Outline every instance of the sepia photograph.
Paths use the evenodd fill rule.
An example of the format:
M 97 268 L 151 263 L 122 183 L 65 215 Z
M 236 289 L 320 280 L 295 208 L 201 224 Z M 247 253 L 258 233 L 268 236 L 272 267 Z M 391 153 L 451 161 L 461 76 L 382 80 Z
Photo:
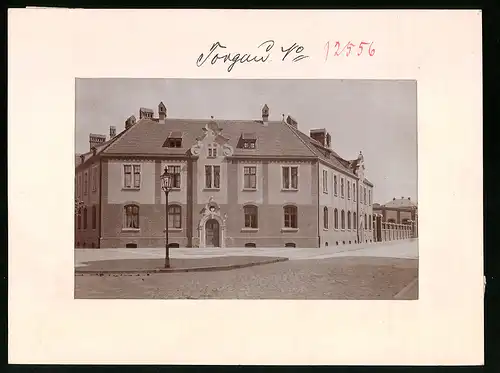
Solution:
M 75 299 L 241 299 L 418 300 L 417 93 L 417 82 L 413 80 L 253 79 L 178 79 L 78 78 L 75 82 L 75 223 L 74 227 Z

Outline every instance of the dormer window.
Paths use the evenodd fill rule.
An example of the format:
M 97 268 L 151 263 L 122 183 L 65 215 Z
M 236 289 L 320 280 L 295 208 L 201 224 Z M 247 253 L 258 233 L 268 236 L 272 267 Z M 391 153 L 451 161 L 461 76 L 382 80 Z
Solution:
M 167 146 L 165 147 L 174 148 L 181 148 L 182 146 L 182 139 L 180 138 L 169 138 L 167 141 Z
M 255 149 L 256 145 L 256 141 L 254 140 L 247 140 L 243 141 L 243 148 L 246 149 Z
M 163 145 L 163 147 L 174 148 L 181 148 L 182 146 L 182 133 L 180 132 L 171 132 L 169 136 L 166 140 Z
M 216 158 L 217 156 L 217 144 L 213 143 L 208 145 L 208 157 L 211 158 Z
M 256 142 L 257 138 L 255 133 L 242 133 L 238 144 L 238 147 L 244 149 L 256 149 Z

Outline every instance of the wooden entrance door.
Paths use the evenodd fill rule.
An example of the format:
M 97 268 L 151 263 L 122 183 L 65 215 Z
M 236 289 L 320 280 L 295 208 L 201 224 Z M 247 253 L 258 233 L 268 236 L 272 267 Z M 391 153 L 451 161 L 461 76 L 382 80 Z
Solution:
M 220 227 L 218 221 L 214 219 L 212 219 L 207 221 L 206 226 L 206 246 L 213 247 L 220 247 L 219 241 L 220 239 Z

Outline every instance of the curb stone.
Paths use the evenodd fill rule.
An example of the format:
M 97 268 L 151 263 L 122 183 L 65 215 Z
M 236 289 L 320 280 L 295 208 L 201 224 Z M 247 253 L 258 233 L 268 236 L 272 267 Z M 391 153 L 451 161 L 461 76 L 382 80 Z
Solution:
M 418 300 L 418 277 L 414 279 L 398 293 L 394 296 L 395 301 L 396 300 Z M 414 299 L 405 299 L 405 296 L 409 293 L 413 291 L 416 286 L 417 288 L 417 297 Z
M 219 271 L 236 269 L 250 267 L 260 265 L 269 264 L 287 261 L 290 260 L 287 258 L 279 258 L 275 259 L 262 261 L 231 265 L 224 265 L 200 267 L 184 268 L 164 268 L 150 269 L 128 270 L 102 270 L 88 271 L 75 269 L 75 275 L 93 275 L 116 274 L 140 274 L 163 273 L 195 272 L 200 272 Z

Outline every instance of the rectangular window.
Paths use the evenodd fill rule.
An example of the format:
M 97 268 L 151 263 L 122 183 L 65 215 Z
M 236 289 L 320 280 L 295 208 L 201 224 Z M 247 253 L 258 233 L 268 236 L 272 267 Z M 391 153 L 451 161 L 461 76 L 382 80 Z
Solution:
M 92 171 L 92 191 L 94 191 L 94 193 L 97 189 L 97 178 L 98 180 L 97 173 L 97 167 L 94 167 Z
M 371 190 L 368 190 L 368 204 L 370 205 L 372 204 L 371 197 Z
M 216 158 L 217 156 L 217 144 L 210 144 L 208 147 L 208 157 L 211 158 Z
M 357 196 L 356 191 L 356 186 L 354 182 L 353 183 L 353 199 L 355 203 L 356 201 L 356 194 Z
M 363 191 L 364 195 L 363 196 L 363 200 L 365 205 L 367 204 L 366 193 L 366 187 L 363 187 Z
M 173 228 L 180 229 L 182 225 L 181 224 L 181 206 L 175 205 L 171 205 L 173 206 L 169 206 L 169 220 L 168 224 L 169 228 Z
M 82 175 L 80 175 L 82 174 L 78 175 L 78 187 L 77 192 L 79 197 L 81 197 L 82 193 Z
M 334 175 L 334 195 L 337 196 L 338 194 L 338 186 L 337 175 Z
M 88 174 L 86 171 L 84 174 L 84 194 L 87 195 L 88 193 Z
M 139 206 L 135 205 L 128 205 L 124 207 L 124 228 L 131 229 L 139 229 Z
M 350 201 L 351 197 L 351 188 L 350 181 L 347 181 L 347 190 L 348 198 Z
M 244 167 L 244 189 L 256 189 L 256 167 L 254 166 L 250 166 L 248 167 Z
M 140 188 L 140 183 L 141 177 L 140 166 L 138 165 L 134 165 L 133 170 L 134 168 L 134 188 Z
M 88 226 L 88 214 L 87 207 L 84 207 L 83 212 L 83 229 L 86 230 Z
M 245 206 L 244 209 L 244 218 L 245 228 L 250 228 L 257 229 L 258 227 L 257 219 L 258 219 L 257 211 L 257 207 L 253 206 Z
M 297 222 L 297 208 L 294 206 L 288 206 L 284 208 L 284 224 L 285 228 L 296 228 L 298 227 Z
M 219 189 L 220 187 L 220 166 L 207 166 L 209 165 L 205 166 L 205 187 L 210 189 L 214 188 L 215 189 Z
M 180 189 L 181 187 L 181 166 L 173 166 L 169 165 L 171 166 L 167 166 L 167 172 L 173 175 L 172 186 L 173 188 Z
M 96 229 L 97 217 L 97 210 L 95 205 L 93 206 L 92 207 L 92 229 Z
M 131 165 L 124 165 L 124 188 L 131 188 L 132 184 L 131 183 L 132 173 L 132 169 Z
M 124 178 L 123 187 L 127 189 L 140 189 L 141 183 L 141 166 L 137 165 L 125 164 L 124 167 Z
M 344 178 L 341 178 L 341 198 L 344 198 Z
M 282 178 L 283 182 L 282 185 L 283 189 L 291 190 L 295 190 L 298 189 L 298 167 L 296 166 L 286 166 L 282 168 Z
M 327 170 L 323 170 L 323 191 L 324 193 L 328 193 L 328 172 Z
M 182 146 L 182 139 L 180 138 L 168 138 L 166 142 L 166 147 L 173 148 L 181 148 Z
M 363 192 L 363 186 L 360 186 L 359 191 L 359 200 L 362 205 L 363 202 L 363 195 L 362 190 Z
M 243 143 L 243 148 L 246 149 L 255 149 L 256 147 L 256 141 L 254 140 L 245 140 Z

